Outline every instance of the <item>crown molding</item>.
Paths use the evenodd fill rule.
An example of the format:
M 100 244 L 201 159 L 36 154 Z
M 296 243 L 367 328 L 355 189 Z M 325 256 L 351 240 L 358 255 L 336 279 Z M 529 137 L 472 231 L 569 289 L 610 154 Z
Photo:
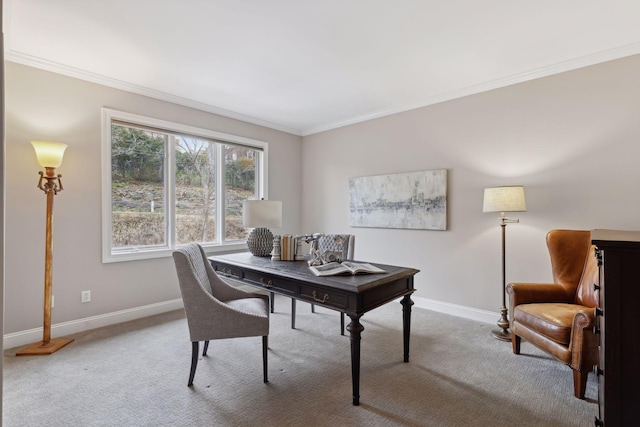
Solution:
M 170 94 L 120 80 L 72 67 L 9 50 L 5 54 L 5 60 L 67 76 L 136 94 L 141 95 L 225 117 L 299 136 L 302 136 L 301 131 L 260 119 L 193 100 Z
M 515 74 L 494 80 L 429 97 L 420 102 L 395 108 L 382 110 L 363 115 L 344 121 L 336 122 L 313 128 L 303 129 L 302 136 L 306 136 L 391 115 L 400 113 L 484 92 L 509 86 L 515 84 L 533 80 L 602 63 L 634 55 L 640 54 L 640 41 L 615 48 L 598 52 L 520 73 Z
M 586 67 L 634 55 L 640 54 L 640 41 L 622 46 L 571 59 L 498 79 L 428 97 L 417 103 L 377 111 L 355 117 L 351 119 L 328 123 L 320 126 L 300 129 L 295 129 L 207 104 L 115 79 L 13 51 L 9 50 L 5 52 L 5 60 L 64 75 L 164 101 L 210 113 L 302 137 L 420 108 L 524 82 Z

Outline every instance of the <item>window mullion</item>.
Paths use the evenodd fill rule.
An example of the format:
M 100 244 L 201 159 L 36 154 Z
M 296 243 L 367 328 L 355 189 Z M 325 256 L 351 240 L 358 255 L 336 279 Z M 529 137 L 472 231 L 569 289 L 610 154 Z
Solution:
M 225 179 L 225 148 L 224 144 L 216 143 L 216 175 L 216 242 L 219 244 L 223 244 L 226 238 L 225 221 L 226 192 Z
M 175 152 L 176 138 L 173 134 L 169 134 L 167 140 L 167 146 L 165 150 L 165 204 L 165 224 L 168 248 L 173 249 L 176 247 L 176 221 L 175 217 L 176 213 L 176 169 Z

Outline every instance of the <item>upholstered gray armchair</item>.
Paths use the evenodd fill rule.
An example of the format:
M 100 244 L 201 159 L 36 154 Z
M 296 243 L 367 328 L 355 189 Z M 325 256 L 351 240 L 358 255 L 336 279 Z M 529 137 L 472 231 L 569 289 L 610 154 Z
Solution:
M 355 236 L 348 234 L 330 234 L 320 236 L 318 239 L 313 241 L 310 249 L 312 252 L 317 250 L 321 253 L 327 250 L 337 252 L 342 252 L 342 260 L 353 260 L 354 258 Z M 292 299 L 291 311 L 292 315 L 291 324 L 291 328 L 295 330 L 296 306 L 296 299 Z M 345 323 L 344 313 L 341 312 L 341 334 L 344 335 Z M 271 304 L 271 312 L 273 313 L 274 309 L 273 302 L 274 293 L 270 293 L 272 303 Z M 311 311 L 315 313 L 315 308 L 314 304 L 311 304 Z
M 209 340 L 241 337 L 262 336 L 263 364 L 263 380 L 267 383 L 267 355 L 269 324 L 268 296 L 249 293 L 233 287 L 221 280 L 212 268 L 206 257 L 205 253 L 200 245 L 192 243 L 178 249 L 172 253 L 175 264 L 192 344 L 192 360 L 188 386 L 192 386 L 198 360 L 199 342 L 204 341 L 203 357 L 207 354 Z

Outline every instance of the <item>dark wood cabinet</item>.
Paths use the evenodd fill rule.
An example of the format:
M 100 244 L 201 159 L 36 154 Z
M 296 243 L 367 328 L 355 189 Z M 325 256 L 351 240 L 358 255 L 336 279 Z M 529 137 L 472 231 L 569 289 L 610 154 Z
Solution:
M 596 310 L 598 320 L 599 344 L 599 359 L 597 368 L 598 386 L 598 412 L 594 425 L 610 427 L 640 425 L 640 231 L 593 230 L 592 237 L 600 263 L 599 305 Z

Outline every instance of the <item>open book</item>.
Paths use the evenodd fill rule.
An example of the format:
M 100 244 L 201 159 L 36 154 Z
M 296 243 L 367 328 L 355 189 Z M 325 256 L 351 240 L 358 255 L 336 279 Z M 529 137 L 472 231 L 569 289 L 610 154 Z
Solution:
M 348 275 L 353 275 L 361 273 L 385 273 L 386 271 L 367 263 L 360 263 L 345 261 L 341 263 L 333 262 L 317 266 L 310 266 L 309 268 L 315 276 L 321 276 Z

